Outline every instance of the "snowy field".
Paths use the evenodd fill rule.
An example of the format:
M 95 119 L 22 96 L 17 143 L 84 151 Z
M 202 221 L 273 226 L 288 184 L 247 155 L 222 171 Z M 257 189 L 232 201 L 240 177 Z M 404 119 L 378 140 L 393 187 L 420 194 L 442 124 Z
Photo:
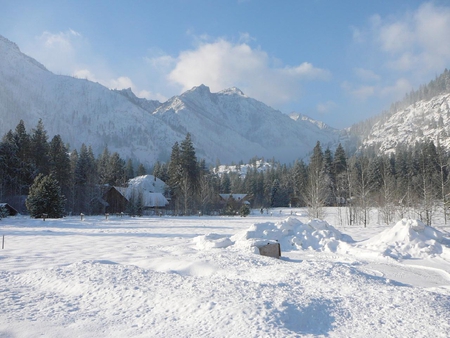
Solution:
M 334 209 L 328 209 L 327 222 L 309 221 L 302 209 L 279 209 L 263 215 L 255 211 L 248 217 L 114 217 L 71 217 L 59 220 L 43 220 L 20 216 L 0 220 L 0 236 L 5 237 L 4 248 L 0 252 L 0 337 L 314 337 L 450 337 L 450 226 L 425 227 L 419 221 L 405 220 L 388 225 L 344 226 Z M 259 256 L 256 245 L 276 241 L 281 244 L 282 259 Z

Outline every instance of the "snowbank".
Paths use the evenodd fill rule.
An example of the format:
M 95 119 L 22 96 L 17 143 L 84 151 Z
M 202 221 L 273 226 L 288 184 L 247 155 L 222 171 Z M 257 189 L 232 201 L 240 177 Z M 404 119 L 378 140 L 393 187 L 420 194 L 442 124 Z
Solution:
M 224 248 L 229 246 L 233 244 L 233 243 L 230 238 L 223 235 L 212 233 L 209 234 L 200 236 L 194 238 L 193 240 L 196 245 L 197 249 L 202 250 L 216 248 Z
M 420 258 L 433 257 L 444 253 L 448 250 L 448 242 L 440 231 L 417 220 L 407 219 L 403 219 L 395 224 L 396 225 L 365 241 L 360 244 L 361 247 L 380 252 L 384 255 L 397 259 L 400 258 Z
M 280 243 L 282 252 L 294 250 L 307 250 L 336 252 L 339 245 L 343 242 L 350 242 L 353 240 L 348 236 L 344 235 L 325 221 L 317 220 L 311 220 L 306 224 L 293 217 L 290 217 L 277 223 L 269 222 L 254 224 L 247 230 L 231 237 L 236 248 L 250 249 L 252 252 L 259 253 L 258 246 L 270 243 Z

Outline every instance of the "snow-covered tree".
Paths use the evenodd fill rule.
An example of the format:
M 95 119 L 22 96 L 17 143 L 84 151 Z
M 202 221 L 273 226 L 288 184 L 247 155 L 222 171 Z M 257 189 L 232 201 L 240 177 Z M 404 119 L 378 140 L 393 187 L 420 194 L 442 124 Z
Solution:
M 30 191 L 26 201 L 26 205 L 31 217 L 37 218 L 41 217 L 58 218 L 63 217 L 64 213 L 65 199 L 61 192 L 61 190 L 58 181 L 51 175 L 46 176 L 39 174 L 35 179 L 33 184 L 30 188 Z

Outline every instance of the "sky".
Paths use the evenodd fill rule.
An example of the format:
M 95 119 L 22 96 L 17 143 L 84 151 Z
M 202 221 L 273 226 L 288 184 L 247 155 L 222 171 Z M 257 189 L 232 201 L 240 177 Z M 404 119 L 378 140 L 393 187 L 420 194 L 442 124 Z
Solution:
M 257 99 L 286 114 L 296 112 L 324 122 L 335 128 L 344 128 L 380 113 L 408 92 L 432 80 L 450 66 L 450 1 L 386 0 L 371 1 L 349 0 L 336 1 L 314 0 L 294 1 L 243 0 L 213 1 L 202 0 L 126 1 L 86 0 L 68 1 L 0 0 L 0 34 L 17 44 L 22 52 L 34 58 L 56 74 L 69 75 L 94 81 L 113 89 L 131 88 L 136 96 L 163 101 L 201 84 L 208 86 L 213 93 L 232 87 L 239 87 L 247 96 Z

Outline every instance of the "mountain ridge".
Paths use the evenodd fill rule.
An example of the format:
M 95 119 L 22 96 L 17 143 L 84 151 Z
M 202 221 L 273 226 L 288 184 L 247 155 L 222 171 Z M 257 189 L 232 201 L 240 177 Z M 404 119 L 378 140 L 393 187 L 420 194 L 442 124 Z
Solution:
M 79 149 L 82 143 L 92 146 L 94 153 L 99 154 L 107 146 L 110 151 L 117 151 L 122 157 L 135 159 L 150 166 L 157 160 L 163 161 L 168 160 L 172 145 L 184 139 L 187 133 L 191 134 L 198 156 L 213 165 L 217 160 L 223 163 L 237 162 L 257 156 L 276 159 L 287 162 L 307 156 L 318 140 L 325 146 L 335 147 L 340 138 L 339 131 L 330 128 L 327 132 L 319 131 L 311 121 L 299 125 L 287 115 L 245 95 L 239 88 L 232 87 L 213 94 L 205 84 L 195 87 L 164 102 L 139 98 L 130 89 L 112 90 L 91 81 L 63 75 L 55 75 L 34 59 L 22 53 L 17 45 L 0 35 L 0 114 L 3 122 L 0 126 L 0 132 L 3 136 L 9 129 L 14 129 L 22 118 L 28 128 L 34 127 L 39 119 L 43 120 L 49 138 L 59 133 L 72 149 Z

